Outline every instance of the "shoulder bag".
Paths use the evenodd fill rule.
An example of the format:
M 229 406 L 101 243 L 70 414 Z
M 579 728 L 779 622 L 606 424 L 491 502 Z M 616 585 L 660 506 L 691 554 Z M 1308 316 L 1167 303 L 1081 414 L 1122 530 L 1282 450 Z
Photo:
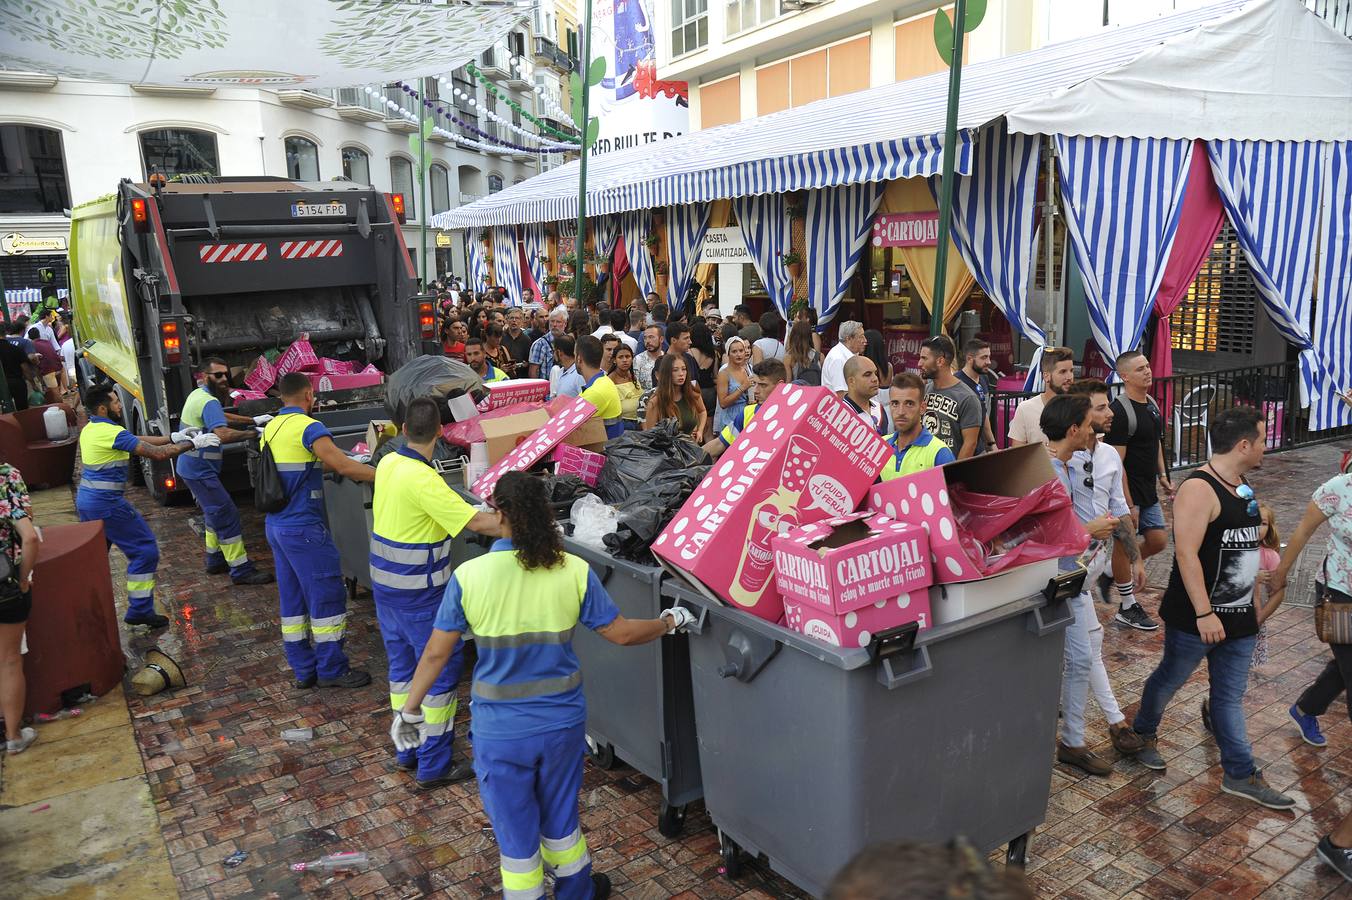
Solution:
M 1335 599 L 1335 595 L 1346 596 L 1327 587 L 1327 556 L 1323 565 L 1324 581 L 1316 585 L 1315 620 L 1317 639 L 1330 644 L 1352 644 L 1352 601 Z

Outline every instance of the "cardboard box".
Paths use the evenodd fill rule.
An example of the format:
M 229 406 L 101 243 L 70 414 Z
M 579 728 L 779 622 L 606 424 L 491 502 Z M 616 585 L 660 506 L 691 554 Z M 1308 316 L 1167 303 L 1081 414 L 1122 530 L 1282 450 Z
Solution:
M 927 532 L 920 527 L 869 513 L 856 513 L 846 516 L 821 520 L 773 538 L 775 582 L 785 601 L 840 615 L 895 598 L 904 593 L 923 592 L 933 581 Z
M 875 485 L 869 489 L 867 504 L 870 511 L 920 526 L 928 532 L 934 564 L 934 582 L 939 584 L 972 581 L 988 577 L 969 557 L 959 538 L 955 511 L 951 503 L 949 486 L 963 483 L 969 490 L 1009 497 L 1023 497 L 1055 478 L 1047 450 L 1041 443 L 982 455 Z
M 533 420 L 542 422 L 525 439 L 509 447 L 505 455 L 492 464 L 482 477 L 474 481 L 471 488 L 474 494 L 485 499 L 491 498 L 493 489 L 501 476 L 509 471 L 526 470 L 544 458 L 559 443 L 566 441 L 576 446 L 597 446 L 597 435 L 599 431 L 600 446 L 605 445 L 605 426 L 594 417 L 596 409 L 590 402 L 577 398 L 568 398 L 569 402 L 559 406 L 552 418 L 542 410 L 515 416 L 482 421 L 491 461 L 494 451 L 494 438 L 489 436 L 513 420 Z M 498 434 L 499 448 L 512 437 Z
M 980 580 L 961 583 L 937 584 L 929 588 L 929 605 L 935 625 L 942 625 L 1022 599 L 1042 591 L 1050 580 L 1058 575 L 1058 559 L 1048 559 L 1013 568 L 1006 572 Z
M 384 377 L 379 371 L 369 372 L 364 371 L 357 373 L 343 375 L 337 374 L 330 375 L 313 372 L 305 373 L 314 386 L 317 393 L 339 390 L 345 390 L 379 385 L 383 383 Z
M 556 463 L 556 475 L 570 474 L 578 476 L 589 486 L 595 487 L 606 461 L 606 455 L 563 443 L 556 447 L 551 457 Z
M 925 589 L 904 593 L 889 600 L 879 600 L 873 604 L 842 614 L 834 614 L 817 607 L 785 600 L 785 625 L 804 635 L 836 646 L 849 647 L 867 647 L 875 634 L 913 622 L 918 622 L 922 630 L 931 626 L 930 597 Z
M 769 621 L 779 621 L 785 610 L 773 576 L 772 538 L 800 525 L 853 512 L 891 453 L 890 447 L 829 389 L 783 384 L 768 398 L 732 448 L 725 452 L 652 546 L 653 552 L 669 571 L 709 597 L 729 603 Z
M 496 463 L 518 446 L 537 433 L 553 420 L 564 417 L 573 411 L 571 404 L 564 404 L 552 414 L 544 409 L 537 409 L 522 413 L 492 418 L 480 418 L 478 423 L 488 450 L 488 457 L 490 464 Z M 587 420 L 564 436 L 563 441 L 571 445 L 595 451 L 603 450 L 606 440 L 604 424 L 598 421 Z
M 543 402 L 548 398 L 549 384 L 548 379 L 514 379 L 505 381 L 490 383 L 485 385 L 490 395 L 478 404 L 479 412 L 485 412 L 519 402 Z
M 266 356 L 260 355 L 255 361 L 250 370 L 244 377 L 244 383 L 248 389 L 261 393 L 265 392 L 275 384 L 278 377 L 278 373 L 275 366 L 267 360 Z
M 365 443 L 372 454 L 385 442 L 399 434 L 399 430 L 391 420 L 372 420 L 368 426 L 365 439 Z
M 277 377 L 293 372 L 320 372 L 320 366 L 319 359 L 308 339 L 308 334 L 303 334 L 289 346 L 276 361 Z

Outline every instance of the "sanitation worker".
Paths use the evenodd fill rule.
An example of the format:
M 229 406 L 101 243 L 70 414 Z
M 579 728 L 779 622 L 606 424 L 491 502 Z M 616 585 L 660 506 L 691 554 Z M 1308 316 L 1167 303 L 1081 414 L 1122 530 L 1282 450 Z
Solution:
M 220 441 L 214 434 L 172 433 L 170 437 L 132 435 L 117 423 L 124 413 L 120 397 L 113 385 L 99 385 L 86 392 L 85 402 L 90 418 L 80 434 L 79 444 L 82 467 L 81 481 L 76 498 L 76 509 L 81 521 L 102 520 L 108 543 L 118 547 L 127 558 L 127 586 L 128 608 L 123 620 L 128 624 L 160 628 L 167 626 L 169 619 L 155 612 L 153 596 L 159 553 L 155 538 L 144 519 L 124 496 L 130 455 L 165 461 L 189 450 L 219 447 Z
M 586 335 L 578 339 L 576 346 L 577 358 L 576 364 L 578 373 L 583 378 L 583 387 L 578 397 L 592 403 L 596 410 L 594 418 L 600 419 L 606 429 L 607 439 L 618 437 L 625 431 L 621 418 L 621 403 L 617 388 L 603 370 L 603 348 L 601 340 L 591 335 Z
M 271 583 L 274 579 L 271 573 L 258 570 L 248 556 L 244 544 L 239 512 L 220 479 L 224 451 L 218 446 L 184 452 L 176 465 L 177 474 L 186 484 L 203 513 L 206 574 L 230 574 L 233 584 L 258 585 Z M 225 412 L 222 401 L 229 398 L 229 367 L 225 361 L 215 356 L 204 361 L 202 386 L 188 395 L 180 415 L 180 425 L 215 434 L 222 444 L 246 441 L 253 437 L 255 426 L 262 426 L 272 419 L 271 415 L 248 417 Z M 248 430 L 238 430 L 230 425 L 241 426 Z
M 781 361 L 776 359 L 766 359 L 752 367 L 753 380 L 756 402 L 746 404 L 741 413 L 731 421 L 710 441 L 703 445 L 703 449 L 715 460 L 735 441 L 745 427 L 751 422 L 760 406 L 778 386 L 787 380 L 787 369 Z
M 379 626 L 389 662 L 389 690 L 393 710 L 404 708 L 415 667 L 433 633 L 433 625 L 445 586 L 451 575 L 450 540 L 465 528 L 496 535 L 498 514 L 478 512 L 451 489 L 430 463 L 441 428 L 440 407 L 434 399 L 423 397 L 409 402 L 403 425 L 407 445 L 381 459 L 376 470 L 370 550 L 370 572 Z M 404 770 L 415 771 L 417 789 L 427 790 L 473 777 L 473 769 L 467 761 L 453 764 L 452 749 L 457 701 L 455 693 L 463 666 L 458 644 L 421 704 L 426 740 L 418 749 L 399 752 L 397 765 Z
M 886 464 L 879 477 L 883 482 L 956 461 L 952 451 L 925 428 L 923 422 L 925 407 L 925 383 L 917 374 L 903 371 L 894 377 L 889 390 L 889 410 L 894 429 L 893 433 L 885 438 L 894 455 Z
M 351 669 L 343 648 L 346 614 L 346 591 L 342 581 L 339 555 L 327 527 L 323 507 L 322 468 L 357 481 L 374 481 L 375 470 L 348 457 L 333 441 L 328 428 L 309 416 L 315 399 L 312 383 L 304 373 L 287 373 L 277 384 L 284 405 L 265 427 L 260 443 L 270 447 L 289 499 L 284 510 L 266 515 L 265 534 L 275 556 L 279 596 L 281 629 L 286 657 L 294 672 L 297 688 L 330 687 L 359 688 L 371 682 L 368 672 Z
M 579 825 L 578 798 L 583 773 L 586 709 L 578 661 L 570 641 L 579 622 L 617 645 L 647 643 L 691 623 L 693 616 L 682 608 L 664 610 L 657 620 L 628 620 L 621 616 L 597 577 L 582 559 L 564 552 L 544 483 L 524 473 L 508 472 L 498 483 L 492 500 L 500 513 L 499 534 L 489 553 L 461 565 L 450 577 L 434 623 L 434 630 L 416 670 L 403 709 L 395 711 L 390 734 L 400 752 L 417 747 L 428 735 L 420 705 L 440 676 L 464 632 L 472 630 L 479 654 L 472 687 L 474 764 L 481 798 L 498 841 L 504 897 L 543 897 L 545 866 L 554 872 L 556 898 L 574 900 L 608 897 L 611 883 L 605 875 L 591 873 L 591 859 Z

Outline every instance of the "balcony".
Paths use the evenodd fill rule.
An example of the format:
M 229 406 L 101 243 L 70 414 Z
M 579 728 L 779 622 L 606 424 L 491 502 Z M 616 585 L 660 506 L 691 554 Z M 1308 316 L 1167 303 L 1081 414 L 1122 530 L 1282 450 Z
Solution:
M 335 91 L 335 112 L 343 119 L 358 122 L 376 122 L 385 118 L 387 112 L 375 96 L 366 94 L 363 90 L 356 88 L 340 88 Z
M 506 80 L 510 75 L 506 54 L 500 52 L 495 48 L 490 48 L 482 53 L 477 65 L 480 71 L 486 76 L 495 80 Z
M 413 121 L 387 108 L 383 120 L 385 125 L 389 130 L 401 133 L 414 133 L 418 131 L 417 118 L 419 114 L 418 102 L 409 94 L 396 87 L 385 87 L 383 94 L 384 99 L 394 102 L 399 108 L 413 117 Z
M 572 72 L 574 65 L 572 59 L 551 40 L 536 36 L 534 40 L 534 54 L 536 64 L 549 67 L 561 72 Z
M 285 105 L 308 109 L 315 109 L 332 107 L 336 101 L 326 92 L 299 89 L 277 90 L 278 100 Z

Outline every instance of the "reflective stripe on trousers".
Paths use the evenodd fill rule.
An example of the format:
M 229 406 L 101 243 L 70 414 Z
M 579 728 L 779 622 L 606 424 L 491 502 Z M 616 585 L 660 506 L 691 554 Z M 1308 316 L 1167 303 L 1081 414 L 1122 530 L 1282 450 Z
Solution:
M 310 629 L 315 643 L 335 641 L 341 640 L 344 636 L 346 613 L 323 618 L 312 618 L 310 622 Z
M 544 873 L 542 855 L 538 852 L 528 859 L 517 859 L 500 855 L 500 873 L 502 878 L 504 898 L 511 900 L 528 900 L 528 898 L 539 898 L 544 896 Z
M 308 617 L 304 615 L 298 616 L 281 616 L 281 630 L 284 641 L 302 641 L 306 639 L 308 630 Z
M 452 692 L 426 695 L 422 701 L 421 710 L 424 717 L 423 731 L 426 736 L 433 736 L 445 734 L 451 727 L 457 707 L 457 700 Z
M 579 827 L 569 836 L 559 839 L 542 838 L 541 850 L 543 861 L 557 877 L 566 877 L 582 871 L 591 862 L 585 838 Z

